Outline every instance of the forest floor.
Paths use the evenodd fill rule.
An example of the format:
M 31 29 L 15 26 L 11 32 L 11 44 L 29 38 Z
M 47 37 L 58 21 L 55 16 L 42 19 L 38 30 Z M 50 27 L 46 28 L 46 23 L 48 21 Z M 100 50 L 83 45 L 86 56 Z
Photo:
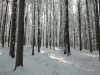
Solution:
M 41 52 L 39 53 L 38 53 L 36 48 L 35 50 L 35 54 L 34 56 L 30 55 L 32 54 L 32 49 L 30 45 L 26 45 L 24 48 L 24 57 L 23 62 L 24 60 L 24 65 L 22 68 L 21 66 L 16 69 L 16 71 L 14 71 L 15 63 L 15 58 L 11 58 L 9 55 L 9 49 L 6 45 L 5 48 L 2 48 L 0 44 L 0 75 L 100 75 L 100 63 L 98 56 L 98 52 L 96 51 L 92 53 L 89 52 L 89 50 L 82 50 L 81 52 L 77 49 L 75 49 L 75 50 L 71 48 L 71 54 L 68 58 L 67 55 L 64 55 L 62 50 L 61 50 L 57 48 L 55 49 L 57 50 L 49 49 L 49 48 L 47 49 L 44 47 L 41 48 Z

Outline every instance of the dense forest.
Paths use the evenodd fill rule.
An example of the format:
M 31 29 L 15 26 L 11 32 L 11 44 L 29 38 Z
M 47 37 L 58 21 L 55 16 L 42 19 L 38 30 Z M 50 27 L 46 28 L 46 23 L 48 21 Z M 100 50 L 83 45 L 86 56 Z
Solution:
M 18 66 L 23 66 L 23 58 L 24 58 L 23 54 L 24 46 L 30 43 L 31 47 L 32 47 L 31 54 L 31 55 L 35 55 L 35 51 L 34 53 L 35 47 L 36 47 L 37 52 L 41 52 L 41 48 L 43 47 L 48 48 L 55 50 L 56 47 L 62 50 L 64 55 L 65 53 L 66 55 L 66 58 L 68 58 L 67 56 L 71 56 L 71 48 L 78 49 L 81 51 L 85 49 L 91 52 L 92 54 L 94 51 L 98 51 L 99 55 L 99 61 L 100 59 L 100 24 L 99 20 L 100 16 L 100 0 L 0 0 L 0 40 L 2 48 L 5 48 L 5 44 L 7 44 L 9 48 L 9 56 L 16 59 L 15 64 L 15 71 Z

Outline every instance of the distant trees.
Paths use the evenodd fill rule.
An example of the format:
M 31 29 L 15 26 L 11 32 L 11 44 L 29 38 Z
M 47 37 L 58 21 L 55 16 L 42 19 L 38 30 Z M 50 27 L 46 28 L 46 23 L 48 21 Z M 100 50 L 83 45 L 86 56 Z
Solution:
M 75 4 L 75 5 L 69 0 L 57 0 L 59 1 L 53 0 L 33 0 L 35 1 L 27 0 L 28 1 L 22 0 L 2 0 L 0 11 L 0 40 L 3 48 L 7 40 L 8 42 L 8 48 L 10 42 L 10 51 L 9 55 L 13 58 L 15 57 L 15 52 L 16 52 L 16 59 L 15 69 L 19 66 L 23 66 L 23 45 L 25 46 L 27 42 L 32 44 L 32 55 L 34 55 L 34 51 L 36 46 L 38 52 L 40 52 L 41 46 L 45 46 L 46 48 L 55 49 L 58 47 L 65 51 L 63 53 L 68 55 L 69 56 L 71 54 L 70 47 L 79 48 L 81 52 L 82 49 L 86 49 L 90 50 L 90 52 L 97 50 L 99 51 L 99 61 L 100 59 L 100 27 L 99 23 L 100 13 L 100 1 L 96 0 L 94 0 L 92 3 L 91 0 L 78 0 Z M 15 43 L 17 40 L 17 47 L 16 51 L 15 50 Z

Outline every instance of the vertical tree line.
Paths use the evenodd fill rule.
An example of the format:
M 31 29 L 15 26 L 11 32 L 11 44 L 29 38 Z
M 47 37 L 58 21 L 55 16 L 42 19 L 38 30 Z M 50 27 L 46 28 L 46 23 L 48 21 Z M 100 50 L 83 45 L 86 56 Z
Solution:
M 76 5 L 72 5 L 70 0 L 57 0 L 59 1 L 51 0 L 46 0 L 48 1 L 42 0 L 32 0 L 34 1 L 28 0 L 3 0 L 1 1 L 0 22 L 0 40 L 3 48 L 7 41 L 8 43 L 8 48 L 10 45 L 10 49 L 9 54 L 12 58 L 16 57 L 15 69 L 15 71 L 18 66 L 23 66 L 23 49 L 26 44 L 27 43 L 31 43 L 32 47 L 32 55 L 36 54 L 35 53 L 35 49 L 37 49 L 38 52 L 41 52 L 41 47 L 43 46 L 47 48 L 54 49 L 55 51 L 56 47 L 57 47 L 61 48 L 68 57 L 71 54 L 70 47 L 79 48 L 80 52 L 83 49 L 91 50 L 89 51 L 92 52 L 96 50 L 99 51 L 99 61 L 100 59 L 100 27 L 99 23 L 100 13 L 100 1 L 96 0 L 94 0 L 92 3 L 91 0 L 87 0 L 81 1 L 83 0 L 78 0 L 76 1 Z M 15 51 L 15 49 L 16 45 L 15 45 L 17 42 L 17 47 Z M 32 11 L 31 9 L 32 7 Z

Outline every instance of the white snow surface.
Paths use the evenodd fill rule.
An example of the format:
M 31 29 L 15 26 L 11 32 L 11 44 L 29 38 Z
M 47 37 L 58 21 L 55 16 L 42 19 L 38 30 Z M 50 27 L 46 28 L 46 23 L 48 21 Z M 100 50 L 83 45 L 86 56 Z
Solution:
M 31 45 L 26 45 L 24 48 L 24 53 L 23 58 L 24 56 L 23 62 L 24 60 L 24 65 L 22 68 L 21 66 L 19 67 L 14 71 L 15 65 L 15 58 L 11 58 L 9 55 L 9 48 L 7 46 L 4 48 L 3 49 L 0 45 L 0 75 L 100 75 L 100 61 L 98 59 L 98 52 L 96 51 L 92 53 L 89 52 L 89 50 L 82 50 L 81 52 L 77 49 L 75 49 L 75 50 L 71 48 L 71 55 L 68 57 L 66 57 L 68 56 L 63 54 L 63 51 L 58 48 L 56 48 L 56 50 L 51 49 L 47 48 L 47 49 L 44 47 L 41 48 L 41 52 L 39 53 L 38 53 L 36 48 L 35 50 L 35 55 L 33 56 L 31 55 L 32 51 Z

